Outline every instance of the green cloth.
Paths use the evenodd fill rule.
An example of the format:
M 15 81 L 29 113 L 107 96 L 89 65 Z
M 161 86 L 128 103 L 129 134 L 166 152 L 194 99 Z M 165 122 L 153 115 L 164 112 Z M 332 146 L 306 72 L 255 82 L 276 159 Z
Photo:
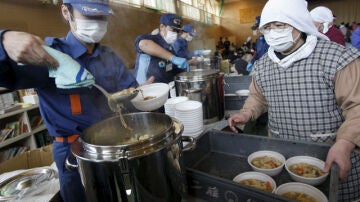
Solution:
M 53 57 L 58 61 L 59 65 L 57 68 L 49 68 L 49 77 L 55 78 L 55 83 L 57 88 L 68 89 L 75 88 L 86 87 L 90 86 L 95 83 L 95 80 L 91 73 L 89 72 L 76 61 L 68 55 L 63 53 L 48 46 L 43 46 L 44 49 Z

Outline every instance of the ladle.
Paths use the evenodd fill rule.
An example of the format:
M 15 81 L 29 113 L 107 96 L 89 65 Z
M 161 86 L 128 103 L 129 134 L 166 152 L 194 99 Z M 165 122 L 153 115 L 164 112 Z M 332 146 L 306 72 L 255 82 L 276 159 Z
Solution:
M 136 88 L 133 92 L 124 94 L 125 93 L 121 93 L 121 91 L 113 93 L 109 93 L 102 87 L 94 83 L 93 86 L 100 90 L 107 98 L 108 102 L 108 104 L 111 110 L 116 112 L 121 110 L 122 104 L 124 102 L 132 99 L 138 94 L 139 90 L 137 89 Z

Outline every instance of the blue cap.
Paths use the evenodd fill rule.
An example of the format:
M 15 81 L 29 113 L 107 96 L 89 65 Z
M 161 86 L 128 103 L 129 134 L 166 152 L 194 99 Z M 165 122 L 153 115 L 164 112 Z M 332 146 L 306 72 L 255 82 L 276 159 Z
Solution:
M 253 30 L 255 30 L 259 27 L 260 21 L 260 16 L 256 16 L 255 20 L 257 21 L 251 26 L 252 31 Z
M 181 30 L 188 33 L 192 36 L 195 36 L 196 35 L 196 31 L 192 25 L 190 24 L 186 24 L 188 25 L 184 25 Z
M 113 12 L 110 7 L 109 4 L 109 0 L 63 0 L 63 3 L 68 3 L 70 4 L 83 15 L 92 15 L 90 16 L 97 15 L 109 15 L 113 14 Z
M 254 26 L 258 27 L 260 23 L 260 16 L 256 16 L 255 20 L 256 19 L 255 25 L 254 23 Z
M 165 13 L 167 14 L 163 14 L 160 19 L 160 23 L 165 25 L 170 26 L 176 29 L 180 29 L 181 27 L 182 22 L 182 18 L 179 16 L 175 14 L 169 13 Z

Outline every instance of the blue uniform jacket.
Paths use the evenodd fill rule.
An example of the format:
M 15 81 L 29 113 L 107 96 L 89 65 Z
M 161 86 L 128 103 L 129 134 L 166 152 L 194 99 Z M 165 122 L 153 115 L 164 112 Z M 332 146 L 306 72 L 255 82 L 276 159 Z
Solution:
M 7 56 L 1 43 L 0 48 L 0 86 L 13 90 L 20 89 L 35 88 L 39 97 L 39 107 L 43 118 L 49 132 L 52 136 L 66 136 L 74 134 L 80 134 L 88 127 L 94 123 L 103 119 L 113 114 L 108 107 L 106 98 L 100 91 L 93 87 L 69 89 L 58 89 L 55 85 L 54 78 L 48 78 L 48 67 L 33 66 L 27 65 L 23 66 L 19 66 Z M 92 54 L 88 54 L 86 49 L 74 36 L 70 31 L 66 38 L 46 38 L 46 43 L 53 48 L 61 51 L 69 55 L 87 69 L 95 78 L 95 82 L 103 87 L 109 92 L 114 92 L 131 87 L 135 87 L 138 85 L 135 79 L 125 66 L 120 58 L 108 47 L 98 45 Z M 79 93 L 82 111 L 82 114 L 72 114 L 69 95 Z M 2 36 L 3 31 L 1 31 L 0 36 Z
M 176 56 L 188 59 L 190 59 L 194 56 L 193 52 L 188 51 L 188 42 L 182 37 L 178 37 L 176 41 L 172 44 L 173 48 L 174 51 Z
M 139 47 L 139 42 L 142 40 L 151 40 L 175 55 L 171 45 L 167 44 L 160 34 L 154 35 L 147 34 L 145 35 L 141 35 L 136 39 L 135 44 L 135 49 L 137 52 L 135 68 L 135 73 L 136 79 L 138 83 L 142 83 L 152 76 L 156 77 L 155 78 L 154 82 L 159 82 L 168 83 L 174 80 L 175 75 L 185 70 L 180 69 L 176 67 L 178 66 L 172 64 L 171 61 L 166 60 L 158 57 L 148 55 L 142 51 Z
M 254 64 L 254 62 L 263 56 L 268 50 L 269 46 L 265 40 L 264 36 L 262 34 L 256 41 L 256 54 L 251 61 L 252 64 Z

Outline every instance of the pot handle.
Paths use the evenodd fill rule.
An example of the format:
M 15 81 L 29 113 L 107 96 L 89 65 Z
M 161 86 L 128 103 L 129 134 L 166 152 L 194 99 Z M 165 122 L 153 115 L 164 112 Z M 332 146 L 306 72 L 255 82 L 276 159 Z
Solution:
M 67 170 L 73 171 L 77 171 L 78 170 L 78 166 L 77 164 L 73 164 L 70 162 L 74 161 L 75 158 L 71 152 L 66 158 L 65 162 L 65 166 Z
M 195 149 L 196 145 L 196 139 L 194 137 L 186 136 L 181 136 L 181 141 L 184 142 L 189 142 L 189 144 L 188 144 L 184 147 L 183 147 L 182 151 L 190 151 L 194 149 Z

